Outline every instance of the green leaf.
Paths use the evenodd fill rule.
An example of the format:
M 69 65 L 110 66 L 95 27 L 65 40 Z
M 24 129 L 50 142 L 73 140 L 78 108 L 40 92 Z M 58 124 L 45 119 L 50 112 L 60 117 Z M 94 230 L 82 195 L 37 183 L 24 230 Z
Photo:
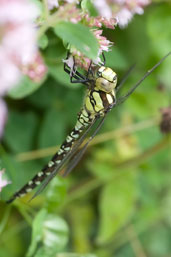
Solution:
M 127 169 L 127 173 L 113 181 L 112 181 L 105 185 L 105 186 L 101 194 L 99 206 L 100 212 L 100 223 L 99 234 L 97 239 L 98 243 L 102 244 L 107 242 L 128 220 L 129 219 L 133 209 L 135 198 L 136 188 L 135 186 L 134 175 L 132 171 L 130 172 L 129 173 Z
M 54 177 L 51 183 L 51 185 L 46 192 L 46 196 L 45 207 L 49 212 L 53 212 L 63 203 L 66 196 L 66 184 L 64 179 L 56 176 L 57 177 Z
M 65 42 L 69 43 L 73 46 L 75 47 L 88 57 L 91 59 L 95 59 L 97 57 L 98 51 L 98 44 L 97 40 L 91 31 L 85 26 L 81 24 L 75 24 L 68 22 L 59 22 L 54 29 L 56 35 L 63 39 Z
M 82 0 L 81 3 L 81 7 L 83 11 L 88 12 L 89 12 L 90 16 L 98 16 L 98 12 L 93 4 L 91 0 Z
M 162 57 L 170 51 L 171 29 L 163 29 L 166 28 L 170 28 L 171 26 L 170 11 L 171 13 L 171 6 L 165 5 L 158 5 L 157 7 L 153 9 L 148 17 L 147 30 L 148 35 L 151 37 L 153 45 L 153 51 L 156 50 L 156 52 L 161 54 Z M 160 16 L 160 20 L 159 18 Z
M 36 83 L 31 80 L 26 76 L 23 76 L 21 80 L 18 85 L 17 85 L 9 91 L 8 96 L 10 96 L 12 98 L 16 99 L 20 99 L 25 97 L 31 94 L 35 91 L 42 85 L 43 81 L 42 81 L 38 83 Z
M 43 49 L 45 49 L 48 45 L 48 37 L 45 35 L 44 35 L 39 39 L 38 44 L 38 46 Z
M 126 58 L 122 52 L 121 52 L 119 48 L 115 46 L 116 47 L 112 47 L 112 51 L 106 52 L 105 53 L 106 60 L 107 64 L 107 66 L 115 68 L 116 70 L 123 69 L 127 69 L 129 65 L 129 64 Z
M 41 148 L 44 147 L 53 146 L 61 143 L 65 136 L 64 132 L 65 130 L 65 115 L 61 112 L 54 108 L 52 108 L 48 110 L 44 118 L 39 136 L 39 145 Z
M 70 78 L 68 74 L 66 74 L 65 70 L 64 72 L 63 64 L 61 65 L 51 65 L 47 66 L 49 67 L 49 72 L 52 76 L 57 82 L 59 85 L 63 85 L 70 88 L 75 89 L 77 89 L 82 85 L 78 83 L 79 84 L 70 83 Z
M 19 152 L 31 150 L 33 146 L 34 140 L 34 136 L 37 128 L 38 120 L 36 115 L 32 112 L 23 112 L 11 111 L 9 114 L 8 120 L 5 131 L 4 138 L 8 147 L 13 150 L 11 151 Z
M 66 223 L 63 219 L 56 215 L 48 214 L 48 212 L 44 209 L 42 209 L 37 215 L 34 220 L 33 223 L 32 241 L 27 254 L 27 257 L 33 256 L 33 254 L 38 250 L 39 251 L 38 247 L 41 243 L 45 250 L 41 249 L 41 251 L 45 251 L 51 253 L 55 252 L 56 253 L 63 249 L 65 246 L 68 240 L 68 227 Z
M 42 209 L 37 215 L 34 220 L 33 223 L 32 239 L 30 247 L 29 247 L 27 255 L 28 257 L 33 255 L 36 250 L 37 246 L 37 245 L 43 238 L 42 239 L 43 233 L 43 224 L 45 219 L 47 215 L 47 211 L 44 209 Z
M 85 254 L 71 253 L 60 253 L 55 256 L 57 257 L 97 257 L 97 255 L 91 254 Z

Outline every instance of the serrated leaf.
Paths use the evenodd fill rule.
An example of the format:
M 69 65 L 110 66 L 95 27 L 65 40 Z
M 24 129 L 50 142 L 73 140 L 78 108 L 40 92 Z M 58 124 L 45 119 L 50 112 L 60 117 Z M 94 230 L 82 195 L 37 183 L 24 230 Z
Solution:
M 97 240 L 98 243 L 101 244 L 105 243 L 127 222 L 130 216 L 133 209 L 135 198 L 136 189 L 134 181 L 134 174 L 131 172 L 127 172 L 125 175 L 118 178 L 114 181 L 109 182 L 111 183 L 106 184 L 101 194 L 99 205 L 100 213 L 100 223 L 99 234 Z
M 36 83 L 31 80 L 26 76 L 23 76 L 21 79 L 21 80 L 18 85 L 17 85 L 8 92 L 8 96 L 10 96 L 12 98 L 16 99 L 20 99 L 25 97 L 31 94 L 35 91 L 42 85 L 43 81 L 39 82 L 41 83 Z
M 91 31 L 85 26 L 79 23 L 75 24 L 68 22 L 59 22 L 54 29 L 56 35 L 63 39 L 65 42 L 69 43 L 73 46 L 75 47 L 91 59 L 95 59 L 97 57 L 98 49 L 98 44 L 97 40 Z

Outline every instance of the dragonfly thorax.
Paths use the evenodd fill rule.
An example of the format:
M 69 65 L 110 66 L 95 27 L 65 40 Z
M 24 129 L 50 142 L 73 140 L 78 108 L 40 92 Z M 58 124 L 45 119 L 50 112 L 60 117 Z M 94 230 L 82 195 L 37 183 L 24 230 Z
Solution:
M 117 75 L 111 68 L 103 66 L 101 66 L 97 71 L 97 77 L 95 81 L 95 87 L 98 89 L 107 93 L 111 92 L 116 87 L 117 83 Z

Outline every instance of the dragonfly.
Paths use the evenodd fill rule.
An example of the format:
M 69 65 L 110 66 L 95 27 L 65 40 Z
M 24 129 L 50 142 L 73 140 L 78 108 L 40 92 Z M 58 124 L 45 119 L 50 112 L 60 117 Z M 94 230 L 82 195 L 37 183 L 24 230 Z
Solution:
M 65 61 L 64 64 L 64 71 L 69 74 L 71 83 L 81 83 L 87 86 L 87 91 L 84 99 L 83 104 L 78 116 L 75 126 L 67 136 L 65 140 L 49 162 L 45 165 L 43 169 L 36 174 L 32 179 L 13 195 L 6 203 L 11 203 L 16 199 L 24 196 L 38 186 L 40 187 L 31 199 L 31 200 L 43 191 L 48 184 L 64 167 L 67 164 L 65 171 L 62 175 L 64 176 L 68 175 L 81 159 L 88 145 L 98 132 L 103 124 L 108 113 L 114 108 L 125 101 L 145 79 L 147 77 L 171 54 L 170 52 L 165 56 L 149 70 L 144 75 L 124 96 L 117 98 L 117 94 L 126 80 L 133 67 L 132 66 L 118 85 L 117 80 L 118 80 L 116 72 L 109 67 L 105 66 L 106 62 L 104 54 L 102 53 L 103 60 L 101 65 L 94 65 L 90 62 L 89 68 L 86 75 L 81 74 L 78 70 L 74 60 L 73 63 L 73 68 L 69 67 Z M 87 136 L 91 131 L 94 126 L 96 127 L 87 140 L 85 140 Z M 66 55 L 68 60 L 70 54 Z

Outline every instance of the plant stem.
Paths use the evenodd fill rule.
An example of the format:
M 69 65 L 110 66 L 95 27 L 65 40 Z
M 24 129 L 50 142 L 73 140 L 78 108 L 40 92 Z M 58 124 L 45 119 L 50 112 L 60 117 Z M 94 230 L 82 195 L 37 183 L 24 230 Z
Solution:
M 119 169 L 127 168 L 130 166 L 136 166 L 147 160 L 163 149 L 167 147 L 169 145 L 169 141 L 170 137 L 169 136 L 165 136 L 165 137 L 160 140 L 162 141 L 160 141 L 153 146 L 148 149 L 144 152 L 133 158 L 129 160 L 116 165 L 116 168 Z M 98 178 L 93 178 L 81 185 L 82 186 L 78 188 L 73 191 L 70 192 L 68 199 L 67 199 L 65 204 L 74 200 L 80 198 L 85 195 L 92 191 L 101 186 L 105 183 L 115 179 L 119 176 L 123 175 L 126 171 L 122 171 L 124 172 L 121 172 L 117 175 L 115 174 L 111 176 L 110 176 L 104 181 L 96 179 Z
M 122 136 L 131 134 L 135 132 L 155 126 L 159 123 L 158 118 L 152 118 L 138 123 L 132 124 L 128 126 L 111 131 L 97 135 L 96 136 L 89 146 L 97 144 L 113 139 L 122 137 Z M 27 161 L 40 158 L 46 157 L 53 154 L 59 149 L 59 146 L 53 146 L 55 147 L 50 147 L 42 149 L 32 151 L 28 152 L 21 153 L 16 155 L 16 160 L 19 161 Z
M 11 206 L 8 206 L 6 209 L 4 216 L 2 219 L 0 226 L 0 233 L 1 235 L 7 223 L 11 210 Z

